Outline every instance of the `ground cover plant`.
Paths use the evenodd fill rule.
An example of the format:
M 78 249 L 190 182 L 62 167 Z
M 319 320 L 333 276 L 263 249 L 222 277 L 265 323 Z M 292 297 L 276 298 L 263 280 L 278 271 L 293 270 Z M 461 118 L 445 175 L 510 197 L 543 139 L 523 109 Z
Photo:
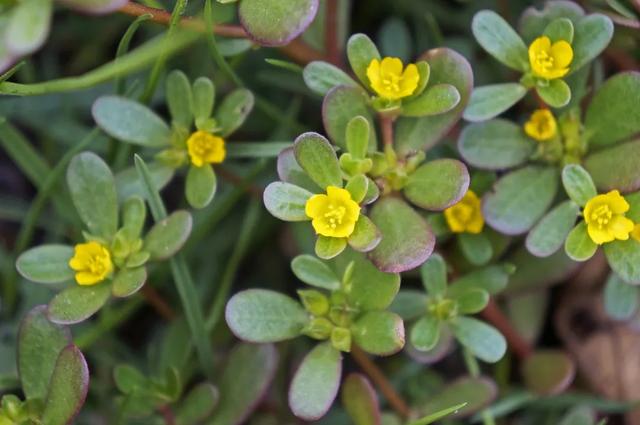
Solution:
M 338 0 L 18 0 L 0 6 L 0 425 L 124 424 L 209 425 L 331 424 L 380 425 L 474 424 L 563 425 L 640 424 L 640 333 L 640 4 L 637 0 L 527 1 L 406 0 L 361 2 Z

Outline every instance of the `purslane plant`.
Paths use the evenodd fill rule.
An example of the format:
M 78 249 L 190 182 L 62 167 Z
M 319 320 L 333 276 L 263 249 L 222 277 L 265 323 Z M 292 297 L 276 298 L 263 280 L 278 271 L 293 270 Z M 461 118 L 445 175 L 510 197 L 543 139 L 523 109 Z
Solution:
M 191 232 L 192 218 L 188 211 L 176 211 L 164 220 L 155 224 L 148 232 L 143 233 L 146 216 L 146 205 L 140 197 L 130 197 L 119 206 L 114 177 L 106 163 L 99 156 L 85 151 L 72 159 L 67 170 L 67 182 L 73 203 L 86 229 L 83 233 L 85 241 L 71 246 L 59 244 L 48 244 L 33 248 L 23 253 L 16 262 L 17 269 L 25 278 L 35 282 L 50 285 L 61 290 L 50 302 L 47 309 L 48 318 L 54 322 L 64 324 L 78 323 L 88 318 L 100 309 L 112 295 L 116 297 L 130 297 L 144 285 L 147 278 L 147 262 L 163 261 L 175 254 L 183 245 Z
M 214 167 L 225 160 L 227 152 L 225 139 L 240 127 L 253 108 L 254 98 L 252 93 L 245 89 L 238 89 L 226 96 L 214 111 L 215 87 L 210 79 L 203 77 L 197 79 L 191 84 L 185 74 L 179 71 L 173 71 L 167 78 L 166 88 L 168 108 L 172 118 L 170 127 L 149 108 L 135 101 L 120 96 L 107 96 L 99 98 L 94 105 L 92 111 L 96 123 L 109 135 L 123 142 L 150 148 L 162 149 L 155 157 L 160 166 L 157 172 L 161 187 L 170 180 L 174 170 L 188 167 L 185 185 L 185 196 L 190 205 L 195 208 L 202 208 L 208 205 L 214 197 L 218 185 Z
M 464 114 L 465 119 L 472 121 L 481 121 L 493 118 L 508 109 L 525 96 L 528 91 L 534 89 L 539 97 L 548 105 L 557 108 L 566 106 L 572 98 L 572 89 L 564 79 L 580 71 L 602 52 L 609 43 L 613 35 L 613 24 L 610 18 L 601 14 L 587 14 L 578 5 L 550 1 L 541 13 L 532 7 L 524 13 L 520 24 L 522 37 L 498 14 L 489 10 L 480 11 L 474 17 L 472 24 L 472 31 L 479 44 L 491 55 L 506 66 L 522 73 L 519 83 L 504 83 L 479 87 L 474 90 Z
M 316 420 L 325 414 L 332 405 L 340 385 L 342 366 L 342 352 L 351 352 L 353 344 L 369 353 L 376 355 L 392 355 L 404 346 L 404 326 L 401 317 L 387 310 L 399 290 L 400 275 L 380 272 L 360 254 L 348 250 L 329 264 L 309 255 L 298 256 L 291 263 L 292 270 L 299 279 L 317 289 L 298 290 L 300 302 L 274 291 L 263 289 L 253 289 L 242 291 L 233 296 L 227 304 L 225 315 L 228 326 L 237 337 L 248 342 L 261 343 L 284 341 L 305 335 L 320 341 L 305 357 L 295 373 L 289 388 L 289 405 L 296 416 L 306 420 Z

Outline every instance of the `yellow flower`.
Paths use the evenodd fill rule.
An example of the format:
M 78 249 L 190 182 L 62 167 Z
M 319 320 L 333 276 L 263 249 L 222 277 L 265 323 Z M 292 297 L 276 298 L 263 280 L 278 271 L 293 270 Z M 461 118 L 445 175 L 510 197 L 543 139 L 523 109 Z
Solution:
M 551 111 L 547 109 L 539 109 L 533 112 L 529 120 L 525 123 L 524 128 L 526 134 L 530 137 L 538 141 L 546 141 L 551 139 L 557 135 L 557 123 Z
M 588 233 L 593 242 L 599 245 L 616 239 L 623 240 L 627 240 L 630 234 L 634 229 L 634 223 L 623 215 L 628 211 L 630 207 L 626 200 L 620 194 L 618 190 L 614 190 L 604 194 L 598 195 L 589 200 L 584 208 L 583 213 L 584 219 L 587 225 Z
M 640 223 L 636 223 L 631 233 L 632 238 L 639 242 L 640 242 Z
M 106 246 L 94 241 L 75 245 L 75 251 L 74 255 L 69 262 L 69 266 L 76 272 L 75 279 L 79 285 L 93 285 L 106 279 L 113 272 L 113 265 L 110 252 Z
M 200 167 L 206 164 L 221 163 L 225 159 L 226 153 L 224 139 L 204 131 L 195 131 L 189 138 L 186 143 L 191 162 L 195 167 Z
M 470 233 L 477 234 L 482 231 L 484 224 L 484 220 L 481 209 L 481 202 L 477 195 L 469 189 L 462 199 L 456 204 L 444 210 L 444 216 L 451 231 L 455 233 L 461 233 L 465 232 Z
M 571 46 L 568 42 L 561 40 L 551 44 L 551 40 L 546 36 L 542 36 L 533 41 L 529 47 L 529 58 L 531 67 L 534 75 L 548 80 L 560 78 L 569 73 L 569 66 L 573 58 L 573 51 Z
M 380 61 L 374 58 L 370 63 L 366 72 L 372 88 L 380 97 L 391 100 L 395 100 L 409 96 L 414 93 L 418 85 L 419 78 L 418 67 L 414 64 L 410 64 L 403 70 L 403 62 L 398 58 L 386 57 Z
M 360 208 L 358 204 L 352 200 L 351 195 L 347 190 L 333 186 L 327 186 L 327 195 L 323 194 L 315 195 L 308 199 L 305 206 L 305 214 L 312 219 L 312 225 L 317 234 L 329 237 L 343 238 L 350 236 L 353 232 L 360 213 Z

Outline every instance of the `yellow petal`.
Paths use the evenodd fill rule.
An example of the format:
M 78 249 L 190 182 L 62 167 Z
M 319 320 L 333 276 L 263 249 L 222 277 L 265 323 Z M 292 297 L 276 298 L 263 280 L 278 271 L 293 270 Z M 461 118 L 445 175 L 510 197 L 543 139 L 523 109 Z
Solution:
M 311 218 L 315 218 L 322 215 L 324 211 L 325 206 L 329 199 L 327 195 L 321 194 L 317 194 L 308 199 L 305 205 L 305 214 Z
M 483 229 L 484 224 L 484 220 L 482 214 L 477 212 L 467 225 L 466 231 L 470 233 L 475 234 L 476 234 L 480 233 Z
M 401 93 L 401 97 L 405 97 L 410 95 L 414 93 L 418 86 L 419 80 L 420 78 L 417 66 L 414 64 L 409 64 L 406 68 L 402 75 L 402 78 L 400 84 Z
M 614 236 L 607 228 L 601 229 L 594 225 L 588 225 L 587 230 L 589 235 L 593 242 L 599 245 L 605 243 L 610 242 L 614 240 Z
M 403 65 L 402 61 L 398 58 L 392 57 L 385 57 L 381 63 L 381 70 L 382 74 L 390 74 L 395 75 L 399 77 L 402 75 Z
M 380 80 L 380 62 L 376 59 L 372 59 L 372 60 L 368 66 L 366 72 L 366 74 L 372 86 L 377 85 L 379 85 L 378 84 Z
M 632 238 L 640 242 L 640 222 L 639 224 L 635 224 L 634 228 L 631 233 Z
M 551 55 L 554 59 L 554 68 L 559 69 L 567 68 L 572 61 L 573 57 L 573 51 L 571 46 L 567 41 L 561 40 L 554 43 L 551 47 Z
M 529 58 L 532 63 L 535 62 L 536 57 L 538 53 L 544 51 L 548 51 L 551 46 L 551 42 L 549 38 L 545 36 L 536 38 L 530 45 L 528 51 L 529 55 Z
M 621 215 L 617 215 L 612 218 L 609 224 L 609 228 L 611 232 L 616 239 L 623 240 L 628 240 L 630 232 L 632 232 L 634 228 L 634 223 L 629 219 Z
M 89 272 L 78 272 L 80 273 L 76 273 L 75 277 L 76 281 L 79 285 L 92 285 L 98 283 L 104 279 L 100 276 Z
M 609 192 L 605 195 L 612 211 L 616 214 L 621 214 L 626 212 L 631 208 L 625 198 L 621 196 L 619 190 L 614 190 Z

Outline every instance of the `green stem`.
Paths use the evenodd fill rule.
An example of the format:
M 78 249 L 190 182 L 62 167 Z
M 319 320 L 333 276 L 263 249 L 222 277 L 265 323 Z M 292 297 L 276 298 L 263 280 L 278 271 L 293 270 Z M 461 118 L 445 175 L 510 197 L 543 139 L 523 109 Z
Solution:
M 480 368 L 476 358 L 473 355 L 468 349 L 464 348 L 463 353 L 465 363 L 470 375 L 475 378 L 480 378 Z M 495 420 L 490 410 L 484 409 L 480 414 L 484 425 L 495 425 Z
M 130 25 L 121 39 L 116 52 L 115 61 L 117 63 L 119 59 L 125 55 L 129 50 L 130 44 L 133 37 L 142 23 L 152 18 L 153 15 L 149 14 L 145 14 L 136 18 Z M 123 95 L 126 90 L 126 86 L 124 78 L 121 76 L 117 76 L 114 82 L 117 95 Z
M 87 328 L 74 339 L 74 343 L 82 350 L 87 349 L 97 341 L 104 335 L 126 320 L 144 305 L 144 298 L 138 296 L 128 300 L 117 308 L 110 310 L 108 315 L 102 317 L 93 325 Z
M 152 98 L 158 83 L 161 74 L 165 66 L 168 56 L 168 52 L 162 51 L 158 57 L 152 69 L 144 91 L 140 99 L 142 103 L 147 103 Z M 171 16 L 167 32 L 166 40 L 167 44 L 173 39 L 177 25 L 187 6 L 187 0 L 177 0 L 174 6 Z
M 23 96 L 30 96 L 72 91 L 86 89 L 121 76 L 127 75 L 143 69 L 153 62 L 160 55 L 172 55 L 198 40 L 199 34 L 182 30 L 170 39 L 165 35 L 156 38 L 116 60 L 110 62 L 80 76 L 60 79 L 34 84 L 21 84 L 9 82 L 0 83 L 0 94 Z
M 237 87 L 244 87 L 244 84 L 240 78 L 226 61 L 220 52 L 215 38 L 212 8 L 212 0 L 205 0 L 204 11 L 204 17 L 206 28 L 208 32 L 207 40 L 210 51 L 216 63 L 220 68 L 234 83 Z
M 241 261 L 246 254 L 249 248 L 251 239 L 254 233 L 255 227 L 260 217 L 262 202 L 253 200 L 250 204 L 241 226 L 240 234 L 238 237 L 237 242 L 229 259 L 212 306 L 207 317 L 205 327 L 208 332 L 212 332 L 218 324 L 228 297 L 229 292 Z
M 182 254 L 178 252 L 170 261 L 171 270 L 182 304 L 184 313 L 192 335 L 193 342 L 196 348 L 202 369 L 209 379 L 213 377 L 213 354 L 204 325 L 204 319 L 198 293 L 196 289 L 185 260 Z M 167 217 L 167 211 L 157 189 L 152 180 L 148 169 L 141 157 L 135 154 L 134 161 L 140 178 L 147 192 L 148 201 L 153 218 L 157 222 Z

